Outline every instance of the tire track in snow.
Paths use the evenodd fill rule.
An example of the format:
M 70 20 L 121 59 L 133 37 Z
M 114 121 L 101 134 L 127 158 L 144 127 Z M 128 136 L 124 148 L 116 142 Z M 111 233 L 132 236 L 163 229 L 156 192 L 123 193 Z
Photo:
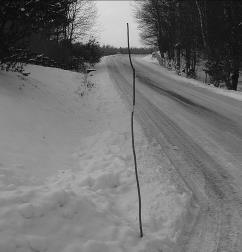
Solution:
M 196 225 L 191 228 L 189 233 L 184 230 L 178 241 L 178 251 L 200 251 L 211 251 L 236 252 L 241 250 L 241 230 L 242 226 L 241 222 L 242 204 L 241 195 L 234 191 L 232 184 L 232 179 L 221 165 L 220 165 L 207 153 L 198 145 L 173 121 L 169 117 L 153 104 L 137 90 L 137 104 L 136 109 L 138 118 L 146 128 L 150 128 L 153 134 L 164 147 L 163 149 L 174 165 L 176 169 L 193 193 L 196 200 L 200 207 L 200 213 L 196 221 Z M 125 70 L 125 64 L 121 65 L 116 61 L 112 60 L 108 66 L 110 75 L 126 98 L 130 102 L 131 87 L 129 83 L 122 73 L 128 73 Z M 183 102 L 203 112 L 212 113 L 210 109 L 203 109 L 200 105 L 192 104 L 183 99 Z M 170 92 L 169 95 L 174 99 L 182 101 L 181 97 Z M 221 116 L 220 120 L 230 120 Z M 237 128 L 236 131 L 240 133 L 241 129 Z

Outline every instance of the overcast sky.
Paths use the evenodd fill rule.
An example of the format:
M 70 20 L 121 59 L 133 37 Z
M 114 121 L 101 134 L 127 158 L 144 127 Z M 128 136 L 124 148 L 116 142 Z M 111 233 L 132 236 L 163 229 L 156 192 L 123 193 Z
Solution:
M 98 12 L 98 21 L 97 19 L 99 33 L 99 37 L 101 44 L 107 44 L 119 47 L 127 47 L 127 40 L 126 23 L 128 22 L 130 26 L 130 42 L 131 46 L 139 47 L 143 46 L 138 34 L 137 25 L 134 18 L 132 13 L 133 9 L 131 1 L 100 1 L 96 1 Z

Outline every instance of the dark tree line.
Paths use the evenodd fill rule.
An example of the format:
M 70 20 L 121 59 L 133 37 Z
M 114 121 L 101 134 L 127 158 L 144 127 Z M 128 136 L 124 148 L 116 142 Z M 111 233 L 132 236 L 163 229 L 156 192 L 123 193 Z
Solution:
M 103 45 L 100 49 L 103 56 L 118 54 L 128 54 L 128 48 L 126 47 L 116 47 L 108 45 Z M 131 49 L 131 53 L 134 54 L 151 54 L 153 50 L 152 48 L 148 47 L 140 48 L 132 47 Z
M 195 76 L 196 72 L 196 68 L 199 58 L 205 59 L 206 63 L 204 69 L 209 76 L 214 85 L 218 86 L 220 82 L 224 82 L 228 89 L 237 90 L 239 72 L 242 56 L 242 2 L 237 0 L 148 0 L 137 3 L 135 14 L 138 21 L 142 38 L 149 44 L 157 47 L 162 57 L 171 64 L 173 64 L 178 72 L 184 71 L 189 76 Z M 181 61 L 185 61 L 185 66 L 182 67 Z
M 52 58 L 54 62 L 58 62 L 57 66 L 63 66 L 66 68 L 71 68 L 78 65 L 76 62 L 82 63 L 86 56 L 81 56 L 79 51 L 76 56 L 75 54 L 78 50 L 83 52 L 86 50 L 85 55 L 90 54 L 88 59 L 92 64 L 94 60 L 99 61 L 98 57 L 94 57 L 95 50 L 98 44 L 95 40 L 91 39 L 86 43 L 76 42 L 82 40 L 92 28 L 96 15 L 95 3 L 93 1 L 79 0 L 50 0 L 46 1 L 40 0 L 1 0 L 0 11 L 0 63 L 2 68 L 20 70 L 15 66 L 20 62 L 25 62 L 40 54 Z

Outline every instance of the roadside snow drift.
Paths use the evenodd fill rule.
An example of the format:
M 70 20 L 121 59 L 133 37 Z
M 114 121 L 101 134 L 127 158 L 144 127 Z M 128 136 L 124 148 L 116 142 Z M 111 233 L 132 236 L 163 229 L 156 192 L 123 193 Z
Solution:
M 96 83 L 91 91 L 85 87 L 84 78 L 81 74 L 55 69 L 29 65 L 30 77 L 24 78 L 12 73 L 0 72 L 0 189 L 0 252 L 129 252 L 133 251 L 146 252 L 171 251 L 182 227 L 190 197 L 184 190 L 173 185 L 168 170 L 172 166 L 157 143 L 146 139 L 139 125 L 135 124 L 136 144 L 142 196 L 143 212 L 144 238 L 140 240 L 137 220 L 138 204 L 130 137 L 130 113 L 111 83 L 102 63 L 94 75 L 89 77 L 89 83 Z
M 228 90 L 224 88 L 218 88 L 211 84 L 210 83 L 206 84 L 200 80 L 197 80 L 183 76 L 177 75 L 176 71 L 172 70 L 169 70 L 164 67 L 161 66 L 156 58 L 152 57 L 152 55 L 147 55 L 142 59 L 145 61 L 151 63 L 153 63 L 159 71 L 162 71 L 162 74 L 167 76 L 177 81 L 181 81 L 193 85 L 208 89 L 210 91 L 221 95 L 228 96 L 237 100 L 242 101 L 242 76 L 240 75 L 238 86 L 238 91 L 230 90 Z M 198 75 L 203 75 L 204 72 L 200 69 L 198 69 Z

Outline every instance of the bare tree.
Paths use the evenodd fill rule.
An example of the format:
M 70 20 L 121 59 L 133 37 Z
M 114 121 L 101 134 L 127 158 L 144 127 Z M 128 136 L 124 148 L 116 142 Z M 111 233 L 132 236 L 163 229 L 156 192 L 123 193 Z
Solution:
M 64 40 L 65 39 L 71 42 L 76 41 L 74 40 L 79 40 L 87 35 L 90 31 L 94 24 L 97 13 L 96 7 L 94 1 L 82 0 L 75 0 L 72 4 L 68 6 L 67 15 L 69 22 L 65 28 L 64 36 Z
M 199 40 L 197 25 L 196 11 L 194 3 L 190 0 L 183 1 L 175 0 L 149 0 L 137 3 L 136 12 L 136 17 L 138 21 L 141 32 L 141 37 L 148 43 L 157 46 L 162 57 L 165 52 L 168 57 L 167 63 L 171 68 L 171 65 L 176 68 L 178 72 L 180 71 L 181 61 L 181 54 L 184 50 L 186 65 L 185 70 L 187 75 L 193 74 L 196 63 L 196 52 Z

